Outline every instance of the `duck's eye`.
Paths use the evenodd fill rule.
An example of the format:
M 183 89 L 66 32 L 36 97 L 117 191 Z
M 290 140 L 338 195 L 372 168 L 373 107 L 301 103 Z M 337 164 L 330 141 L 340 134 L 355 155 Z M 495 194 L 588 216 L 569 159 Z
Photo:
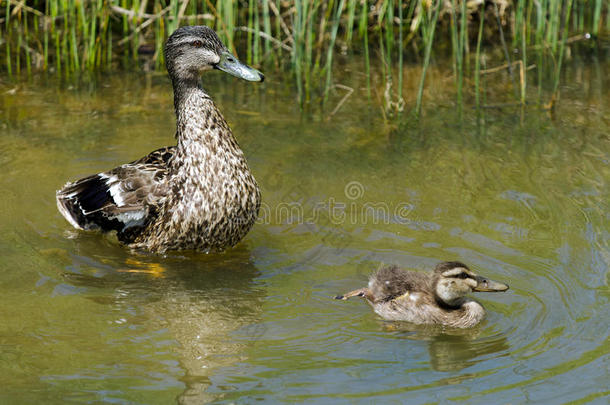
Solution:
M 464 279 L 468 278 L 468 275 L 465 273 L 461 273 L 457 276 L 459 277 L 457 278 Z
M 199 40 L 194 40 L 196 41 L 192 41 L 191 45 L 195 47 L 200 48 L 203 46 L 203 42 Z

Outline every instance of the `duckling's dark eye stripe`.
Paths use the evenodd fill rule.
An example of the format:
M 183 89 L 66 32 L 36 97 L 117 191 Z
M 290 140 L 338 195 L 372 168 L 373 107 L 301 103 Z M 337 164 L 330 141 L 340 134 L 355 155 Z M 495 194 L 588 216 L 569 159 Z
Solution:
M 444 277 L 460 277 L 461 274 L 467 274 L 465 275 L 469 274 L 465 272 L 464 269 L 459 268 L 455 268 L 444 272 L 445 273 L 442 273 Z

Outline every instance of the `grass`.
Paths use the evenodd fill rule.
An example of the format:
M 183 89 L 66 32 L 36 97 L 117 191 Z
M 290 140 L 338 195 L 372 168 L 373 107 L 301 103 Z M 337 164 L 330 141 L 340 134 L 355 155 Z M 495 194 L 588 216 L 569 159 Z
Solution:
M 353 53 L 363 58 L 369 99 L 376 90 L 371 88 L 371 63 L 383 63 L 385 81 L 384 104 L 386 112 L 402 112 L 403 106 L 403 74 L 408 65 L 418 63 L 422 67 L 413 111 L 419 116 L 424 102 L 428 66 L 445 57 L 451 58 L 455 85 L 455 102 L 460 114 L 464 106 L 473 102 L 479 108 L 485 90 L 482 75 L 501 75 L 506 71 L 512 82 L 510 92 L 515 103 L 520 105 L 533 104 L 551 108 L 559 98 L 561 68 L 568 48 L 588 37 L 587 45 L 595 49 L 600 37 L 608 32 L 610 4 L 605 0 L 515 0 L 511 2 L 453 0 L 449 2 L 438 0 L 296 0 L 292 2 L 281 0 L 47 0 L 0 0 L 0 51 L 5 61 L 2 68 L 9 77 L 27 75 L 43 70 L 68 78 L 84 71 L 107 70 L 137 66 L 145 58 L 148 68 L 162 70 L 164 65 L 162 47 L 167 36 L 181 25 L 205 24 L 215 29 L 229 48 L 244 56 L 248 63 L 285 72 L 293 77 L 299 101 L 304 105 L 314 102 L 326 102 L 340 83 L 340 78 L 333 76 L 334 68 L 344 53 Z M 550 94 L 545 93 L 541 82 L 551 75 L 554 84 Z M 482 69 L 482 59 L 495 62 L 496 68 Z M 534 80 L 529 80 L 527 71 L 535 68 Z

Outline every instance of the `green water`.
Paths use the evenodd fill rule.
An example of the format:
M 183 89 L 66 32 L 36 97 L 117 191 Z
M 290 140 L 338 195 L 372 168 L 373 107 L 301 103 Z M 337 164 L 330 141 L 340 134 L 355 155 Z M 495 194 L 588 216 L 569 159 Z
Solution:
M 111 236 L 73 231 L 55 208 L 54 192 L 66 182 L 127 162 L 173 142 L 174 123 L 170 85 L 165 76 L 111 75 L 85 81 L 74 88 L 39 77 L 25 82 L 0 82 L 0 321 L 0 403 L 119 403 L 150 404 L 219 402 L 398 403 L 607 403 L 609 396 L 609 240 L 610 118 L 609 63 L 598 61 L 566 64 L 560 102 L 554 115 L 533 108 L 486 109 L 482 117 L 467 107 L 460 123 L 446 85 L 450 72 L 431 72 L 424 119 L 416 126 L 384 121 L 378 101 L 384 87 L 375 88 L 368 103 L 362 75 L 349 66 L 339 69 L 334 79 L 356 89 L 334 116 L 329 115 L 345 93 L 332 94 L 327 108 L 311 107 L 301 114 L 290 82 L 269 75 L 262 86 L 210 74 L 203 80 L 235 132 L 263 191 L 262 218 L 238 248 L 216 255 L 174 253 L 164 257 L 130 253 Z M 424 270 L 443 260 L 462 260 L 479 273 L 512 286 L 506 293 L 476 295 L 488 310 L 488 318 L 478 327 L 461 332 L 381 321 L 363 301 L 332 301 L 331 296 L 365 285 L 368 274 L 383 263 Z

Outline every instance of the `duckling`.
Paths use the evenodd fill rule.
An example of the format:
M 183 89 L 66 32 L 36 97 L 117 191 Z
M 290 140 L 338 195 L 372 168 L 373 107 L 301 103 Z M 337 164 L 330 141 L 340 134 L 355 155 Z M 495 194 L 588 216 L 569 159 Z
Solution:
M 212 29 L 204 26 L 186 26 L 176 30 L 168 39 L 165 48 L 166 67 L 173 86 L 177 145 L 159 149 L 140 159 L 113 169 L 66 184 L 56 195 L 58 210 L 74 228 L 86 230 L 116 231 L 119 241 L 133 248 L 162 253 L 169 250 L 221 251 L 236 244 L 245 236 L 255 222 L 260 205 L 260 190 L 249 168 L 244 155 L 224 118 L 210 97 L 200 85 L 200 76 L 205 71 L 217 69 L 248 81 L 262 82 L 264 77 L 262 73 L 240 62 L 227 49 Z
M 508 285 L 490 280 L 477 275 L 461 262 L 442 262 L 436 266 L 433 272 L 426 273 L 403 270 L 395 266 L 381 268 L 371 276 L 367 287 L 352 291 L 335 297 L 335 299 L 346 300 L 352 297 L 364 297 L 376 313 L 386 320 L 408 321 L 417 324 L 434 324 L 458 328 L 468 328 L 479 324 L 485 316 L 485 311 L 482 305 L 476 301 L 466 297 L 469 292 L 476 291 L 495 292 L 508 290 Z

